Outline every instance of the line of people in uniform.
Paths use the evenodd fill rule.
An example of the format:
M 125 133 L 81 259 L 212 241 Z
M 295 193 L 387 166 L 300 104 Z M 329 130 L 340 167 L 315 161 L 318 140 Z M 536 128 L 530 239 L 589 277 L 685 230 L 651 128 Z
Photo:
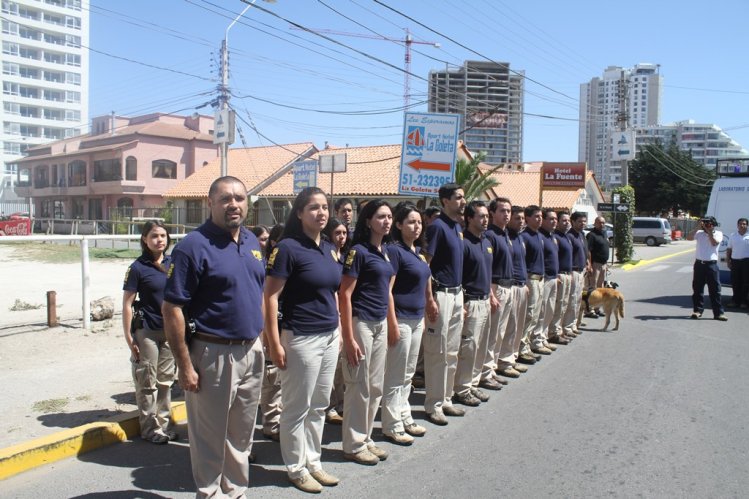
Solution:
M 335 206 L 344 220 L 331 221 L 326 193 L 313 186 L 297 195 L 284 227 L 246 229 L 247 190 L 239 179 L 224 176 L 212 184 L 208 195 L 211 218 L 179 243 L 168 258 L 165 253 L 168 242 L 152 248 L 148 242 L 163 229 L 146 223 L 142 236 L 143 255 L 127 272 L 122 322 L 134 362 L 160 366 L 150 378 L 134 376 L 139 400 L 151 400 L 140 409 L 155 415 L 141 418 L 142 437 L 157 444 L 173 438 L 162 408 L 169 402 L 160 386 L 172 384 L 175 363 L 186 397 L 192 468 L 198 497 L 241 496 L 249 484 L 249 461 L 255 417 L 260 400 L 264 435 L 279 440 L 290 483 L 304 492 L 317 492 L 340 481 L 322 468 L 321 446 L 324 424 L 341 416 L 344 459 L 373 466 L 389 456 L 372 438 L 375 415 L 381 407 L 382 435 L 394 444 L 409 445 L 428 431 L 412 417 L 409 398 L 421 348 L 426 392 L 424 407 L 429 421 L 440 426 L 466 413 L 462 406 L 476 407 L 490 398 L 484 390 L 497 390 L 561 345 L 566 345 L 579 334 L 578 321 L 584 274 L 591 267 L 583 230 L 587 221 L 585 214 L 511 205 L 509 198 L 466 202 L 461 186 L 446 183 L 439 190 L 440 209 L 423 231 L 426 217 L 410 202 L 393 207 L 377 198 L 359 208 L 357 222 L 350 233 L 351 202 Z M 161 324 L 151 319 L 132 336 L 130 316 L 124 317 L 137 291 L 146 317 L 162 315 Z M 145 357 L 142 337 L 151 336 L 168 351 Z M 151 287 L 133 276 L 142 265 L 153 271 Z M 336 386 L 336 370 L 344 386 Z

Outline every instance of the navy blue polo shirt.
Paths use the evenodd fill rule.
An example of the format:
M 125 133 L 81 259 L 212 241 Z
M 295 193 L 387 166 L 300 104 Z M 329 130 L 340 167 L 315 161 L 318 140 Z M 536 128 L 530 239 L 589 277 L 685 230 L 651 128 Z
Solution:
M 410 319 L 423 319 L 426 302 L 425 288 L 431 275 L 429 267 L 423 255 L 419 254 L 419 248 L 416 248 L 416 253 L 399 242 L 385 246 L 387 254 L 396 277 L 393 288 L 393 296 L 396 314 L 397 318 Z
M 305 234 L 297 237 L 282 239 L 273 250 L 268 260 L 266 275 L 286 280 L 281 298 L 282 328 L 291 330 L 295 335 L 307 335 L 332 331 L 338 327 L 338 310 L 336 300 L 336 293 L 340 285 L 342 269 L 334 246 L 326 240 L 321 240 L 319 246 Z
M 526 227 L 526 229 L 519 235 L 525 244 L 526 254 L 526 265 L 529 274 L 535 274 L 544 275 L 544 269 L 543 241 L 539 233 Z
M 464 291 L 467 295 L 488 295 L 490 291 L 492 262 L 493 258 L 493 249 L 489 240 L 482 234 L 479 238 L 467 230 L 464 234 L 464 252 L 462 276 L 462 284 Z
M 390 279 L 394 274 L 388 255 L 379 251 L 376 247 L 368 243 L 354 245 L 347 254 L 343 269 L 343 274 L 358 279 L 351 299 L 354 316 L 366 321 L 380 321 L 386 319 L 389 300 L 389 285 Z
M 209 220 L 186 236 L 173 250 L 164 297 L 165 301 L 182 306 L 190 319 L 194 320 L 198 331 L 234 339 L 253 339 L 258 337 L 263 327 L 262 310 L 261 312 L 264 278 L 263 255 L 256 237 L 247 228 L 241 227 L 237 243 L 230 234 Z
M 507 233 L 511 244 L 513 267 L 513 278 L 516 285 L 525 285 L 528 277 L 527 273 L 525 244 L 519 234 L 515 231 L 508 228 Z
M 546 232 L 542 227 L 539 231 L 542 238 L 543 244 L 544 266 L 544 274 L 546 279 L 554 279 L 558 277 L 559 271 L 559 261 L 557 241 L 552 233 Z
M 432 257 L 430 266 L 433 278 L 443 286 L 456 287 L 461 285 L 463 261 L 463 232 L 459 223 L 449 217 L 443 212 L 427 229 L 427 245 L 423 252 Z
M 559 272 L 570 272 L 572 269 L 572 244 L 565 233 L 556 230 L 553 235 L 557 242 L 558 252 Z
M 492 280 L 505 280 L 513 278 L 513 267 L 511 243 L 506 231 L 495 225 L 490 225 L 485 234 L 488 239 L 492 242 L 493 252 L 492 275 Z
M 584 270 L 587 265 L 587 246 L 583 234 L 577 232 L 573 229 L 569 229 L 567 236 L 571 243 L 572 247 L 572 262 L 573 270 L 580 271 Z
M 164 289 L 166 285 L 167 275 L 164 269 L 169 269 L 171 258 L 164 255 L 161 266 L 143 255 L 133 262 L 127 269 L 123 286 L 123 290 L 137 292 L 140 303 L 140 308 L 143 312 L 145 322 L 149 329 L 156 330 L 163 330 L 163 317 L 161 311 L 161 307 L 164 297 Z

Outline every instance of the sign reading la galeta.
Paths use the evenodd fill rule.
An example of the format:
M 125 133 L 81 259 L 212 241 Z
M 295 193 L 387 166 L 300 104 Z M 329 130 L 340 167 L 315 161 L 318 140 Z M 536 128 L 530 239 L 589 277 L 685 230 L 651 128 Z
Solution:
M 579 189 L 585 187 L 586 167 L 586 163 L 544 163 L 541 172 L 541 189 Z

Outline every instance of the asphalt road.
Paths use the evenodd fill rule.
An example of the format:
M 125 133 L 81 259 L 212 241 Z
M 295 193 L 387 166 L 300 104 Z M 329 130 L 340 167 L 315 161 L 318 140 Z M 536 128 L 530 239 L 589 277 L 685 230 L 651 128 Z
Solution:
M 470 408 L 465 418 L 451 418 L 449 426 L 440 428 L 427 423 L 428 434 L 408 449 L 382 443 L 392 456 L 373 468 L 342 461 L 339 427 L 325 427 L 323 460 L 327 470 L 343 478 L 340 486 L 324 491 L 324 495 L 339 497 L 543 497 L 744 497 L 749 483 L 749 432 L 746 405 L 749 395 L 745 352 L 749 347 L 746 311 L 729 311 L 727 324 L 709 319 L 691 320 L 691 252 L 630 270 L 615 270 L 611 275 L 627 298 L 626 315 L 620 331 L 604 333 L 591 328 L 569 346 L 560 348 L 478 408 Z M 104 497 L 111 498 L 192 497 L 194 493 L 186 442 L 160 447 L 133 441 L 40 468 L 6 480 L 0 485 L 2 497 Z M 259 462 L 252 467 L 250 496 L 285 497 L 298 493 L 287 484 L 278 445 L 260 438 L 255 447 Z M 662 248 L 638 248 L 639 258 L 650 258 L 689 249 L 689 243 Z M 418 415 L 424 392 L 414 394 Z M 603 319 L 592 319 L 588 326 L 600 327 Z

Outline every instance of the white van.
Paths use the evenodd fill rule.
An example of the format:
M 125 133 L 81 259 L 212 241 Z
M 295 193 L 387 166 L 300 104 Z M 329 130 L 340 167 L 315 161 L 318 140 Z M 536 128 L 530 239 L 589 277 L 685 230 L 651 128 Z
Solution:
M 633 217 L 632 230 L 633 238 L 633 242 L 638 243 L 644 243 L 650 246 L 658 246 L 662 244 L 669 244 L 671 241 L 671 227 L 669 221 L 663 218 L 649 217 Z
M 749 176 L 742 177 L 737 176 L 733 177 L 724 177 L 716 179 L 713 186 L 705 215 L 715 217 L 719 224 L 718 228 L 724 234 L 719 250 L 719 262 L 720 280 L 723 285 L 730 286 L 730 273 L 725 260 L 729 236 L 737 230 L 737 222 L 739 218 L 749 218 Z

